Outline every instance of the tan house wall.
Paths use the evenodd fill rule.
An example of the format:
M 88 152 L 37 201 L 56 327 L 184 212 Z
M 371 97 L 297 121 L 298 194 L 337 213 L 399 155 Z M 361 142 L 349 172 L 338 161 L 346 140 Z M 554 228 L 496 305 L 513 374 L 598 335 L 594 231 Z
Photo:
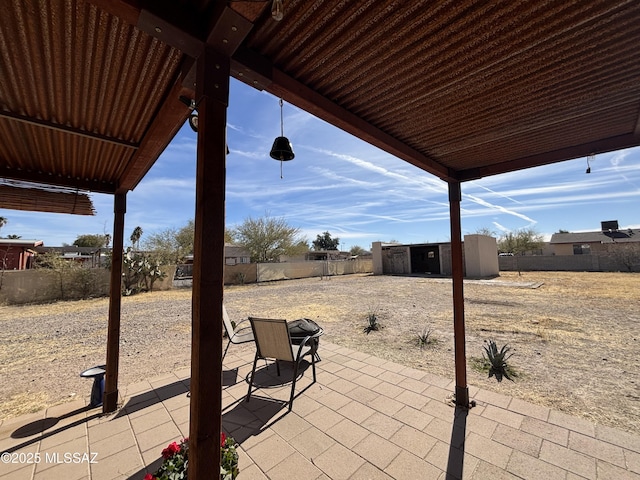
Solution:
M 556 255 L 572 255 L 574 254 L 573 249 L 573 245 L 571 244 L 554 244 L 553 247 L 553 253 Z
M 609 253 L 611 248 L 616 248 L 618 244 L 614 242 L 603 243 L 601 242 L 587 242 L 583 243 L 577 242 L 574 244 L 586 244 L 590 246 L 591 254 L 605 254 Z M 552 246 L 552 255 L 574 255 L 573 247 L 574 243 L 553 243 Z M 624 242 L 622 245 L 630 243 Z

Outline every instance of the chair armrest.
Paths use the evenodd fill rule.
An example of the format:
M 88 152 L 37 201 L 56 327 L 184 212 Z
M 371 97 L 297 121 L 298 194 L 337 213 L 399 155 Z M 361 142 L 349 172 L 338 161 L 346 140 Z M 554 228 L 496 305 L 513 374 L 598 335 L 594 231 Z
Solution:
M 248 318 L 243 320 L 242 320 L 236 324 L 232 333 L 230 337 L 230 342 L 237 343 L 233 341 L 239 337 L 246 337 L 238 341 L 238 343 L 242 343 L 244 341 L 250 341 L 249 336 L 253 339 L 253 330 L 251 325 L 244 325 L 250 322 Z
M 307 343 L 312 339 L 318 338 L 324 333 L 322 328 L 320 328 L 320 330 L 314 334 L 306 336 L 300 343 L 298 347 L 298 351 L 296 357 L 296 361 L 299 361 L 301 357 L 302 351 L 304 347 L 308 347 Z
M 246 323 L 250 322 L 249 318 L 246 318 L 236 323 L 236 327 L 244 323 Z M 244 328 L 250 328 L 250 326 L 248 327 L 241 327 Z
M 234 336 L 240 334 L 244 331 L 252 331 L 252 328 L 250 324 L 249 325 L 241 326 L 244 324 L 250 323 L 249 319 L 248 318 L 242 320 L 235 324 L 234 331 Z

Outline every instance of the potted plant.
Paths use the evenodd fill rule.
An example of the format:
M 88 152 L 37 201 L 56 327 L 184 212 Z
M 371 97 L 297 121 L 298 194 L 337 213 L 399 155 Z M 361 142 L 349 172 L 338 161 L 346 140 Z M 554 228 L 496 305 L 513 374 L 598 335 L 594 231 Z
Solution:
M 143 480 L 186 480 L 188 468 L 188 439 L 183 439 L 180 443 L 174 442 L 170 443 L 162 452 L 163 462 L 159 469 L 153 474 L 147 474 Z M 221 480 L 231 480 L 236 478 L 239 472 L 237 446 L 234 439 L 221 432 L 221 439 L 220 443 L 221 453 L 221 459 L 220 476 Z

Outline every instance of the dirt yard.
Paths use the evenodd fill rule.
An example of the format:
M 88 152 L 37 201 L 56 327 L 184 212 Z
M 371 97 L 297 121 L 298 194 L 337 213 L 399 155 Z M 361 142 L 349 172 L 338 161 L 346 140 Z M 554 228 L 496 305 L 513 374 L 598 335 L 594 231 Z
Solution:
M 640 274 L 531 272 L 521 276 L 508 272 L 491 281 L 465 281 L 468 376 L 469 384 L 503 393 L 591 420 L 640 434 Z M 450 378 L 454 377 L 453 333 L 451 280 L 438 278 L 374 276 L 350 276 L 286 281 L 227 288 L 224 299 L 231 318 L 238 321 L 250 315 L 291 319 L 306 317 L 315 320 L 325 328 L 325 340 Z M 0 312 L 0 419 L 12 417 L 76 398 L 89 396 L 91 381 L 79 378 L 80 371 L 104 362 L 108 305 L 107 298 L 36 306 L 3 306 Z M 189 365 L 191 292 L 188 288 L 165 292 L 156 292 L 122 299 L 121 368 L 120 386 Z M 514 355 L 509 361 L 518 375 L 514 380 L 498 383 L 476 368 L 486 340 L 513 347 Z M 375 312 L 383 329 L 364 333 L 368 314 Z M 418 335 L 427 330 L 433 342 L 421 350 Z

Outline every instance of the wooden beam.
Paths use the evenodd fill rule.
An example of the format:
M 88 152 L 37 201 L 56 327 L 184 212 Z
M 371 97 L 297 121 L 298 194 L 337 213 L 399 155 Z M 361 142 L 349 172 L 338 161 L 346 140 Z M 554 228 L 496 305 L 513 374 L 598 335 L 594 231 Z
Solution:
M 460 213 L 461 191 L 460 182 L 452 181 L 448 182 L 449 190 L 450 218 L 451 240 L 452 272 L 453 306 L 454 312 L 454 336 L 455 370 L 456 385 L 455 389 L 456 399 L 456 405 L 467 408 L 469 404 L 469 394 L 467 382 L 465 343 L 464 296 L 463 287 L 464 274 L 463 257 L 463 250 L 461 232 L 461 217 Z
M 456 180 L 454 173 L 434 159 L 417 151 L 398 139 L 388 134 L 281 71 L 271 65 L 271 72 L 267 72 L 268 60 L 241 47 L 233 55 L 234 77 L 248 84 L 267 91 L 299 107 L 313 115 L 385 151 L 445 180 Z
M 180 101 L 180 96 L 193 96 L 193 90 L 183 87 L 181 80 L 177 80 L 167 95 L 147 132 L 138 149 L 130 161 L 125 171 L 121 177 L 121 181 L 118 187 L 118 191 L 125 192 L 133 189 L 146 174 L 180 129 L 191 112 L 187 106 Z
M 107 341 L 105 387 L 103 398 L 103 414 L 115 411 L 117 407 L 118 397 L 119 353 L 121 306 L 121 290 L 124 235 L 124 219 L 126 211 L 126 194 L 115 194 L 114 199 L 114 223 L 109 305 Z
M 66 133 L 72 135 L 86 138 L 116 145 L 135 150 L 140 146 L 136 143 L 91 132 L 84 130 L 39 119 L 28 117 L 11 112 L 5 111 L 0 111 L 0 117 L 8 118 L 23 123 L 44 128 L 50 130 Z
M 548 164 L 556 163 L 570 159 L 585 157 L 591 154 L 599 154 L 629 148 L 640 146 L 640 133 L 631 133 L 629 134 L 607 138 L 585 144 L 570 147 L 527 157 L 523 157 L 505 162 L 499 163 L 478 168 L 474 168 L 458 171 L 458 179 L 461 181 L 467 181 L 477 179 L 488 176 L 520 170 Z
M 298 81 L 274 68 L 273 73 L 273 83 L 266 88 L 266 90 L 345 131 L 385 151 L 445 180 L 452 180 L 449 169 L 431 158 L 413 149 L 403 142 L 379 129 L 358 116 L 352 113 Z
M 197 90 L 199 123 L 197 159 L 192 312 L 191 398 L 190 409 L 189 460 L 189 480 L 210 479 L 220 466 L 220 444 L 222 397 L 222 318 L 224 275 L 225 184 L 226 140 L 226 115 L 229 91 L 229 58 L 208 47 L 198 59 Z
M 46 172 L 36 172 L 20 170 L 15 168 L 6 167 L 0 169 L 0 178 L 16 180 L 22 182 L 31 182 L 36 184 L 47 185 L 58 187 L 66 187 L 73 190 L 77 189 L 83 191 L 88 191 L 109 194 L 115 194 L 117 187 L 113 182 L 105 182 L 55 174 L 51 174 Z

